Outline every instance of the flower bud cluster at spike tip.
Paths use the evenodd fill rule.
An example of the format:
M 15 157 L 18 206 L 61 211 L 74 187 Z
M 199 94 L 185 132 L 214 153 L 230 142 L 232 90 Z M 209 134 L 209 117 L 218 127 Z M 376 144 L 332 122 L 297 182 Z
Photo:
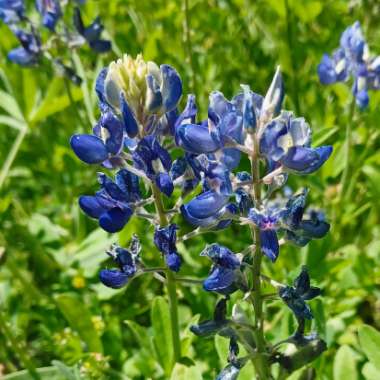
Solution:
M 340 40 L 340 46 L 333 52 L 331 56 L 324 54 L 318 68 L 319 79 L 322 84 L 330 84 L 347 81 L 351 76 L 353 81 L 352 90 L 353 94 L 356 100 L 356 104 L 361 108 L 367 108 L 369 101 L 368 90 L 380 90 L 380 56 L 371 56 L 361 28 L 360 24 L 357 20 L 353 25 L 348 27 L 342 34 Z
M 156 63 L 149 61 L 144 61 L 142 55 L 137 55 L 136 59 L 124 54 L 123 58 L 117 60 L 109 65 L 104 84 L 105 88 L 105 95 L 107 102 L 117 109 L 122 109 L 121 99 L 127 102 L 135 117 L 140 123 L 144 123 L 144 115 L 148 116 L 153 114 L 162 115 L 175 109 L 179 101 L 182 94 L 182 82 L 177 72 L 170 65 L 161 65 L 159 68 Z

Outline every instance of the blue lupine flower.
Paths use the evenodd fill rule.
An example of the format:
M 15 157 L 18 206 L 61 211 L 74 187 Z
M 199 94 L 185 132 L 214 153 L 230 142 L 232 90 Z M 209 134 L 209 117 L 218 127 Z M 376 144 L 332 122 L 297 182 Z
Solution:
M 118 289 L 126 285 L 129 278 L 133 276 L 137 272 L 136 259 L 136 255 L 129 250 L 122 248 L 118 246 L 114 246 L 111 251 L 107 252 L 112 258 L 118 266 L 118 269 L 104 269 L 100 271 L 99 276 L 101 282 L 108 287 Z
M 214 291 L 226 295 L 230 294 L 236 291 L 241 286 L 240 266 L 240 261 L 238 257 L 226 247 L 217 244 L 208 245 L 201 253 L 201 256 L 206 256 L 210 258 L 214 264 L 207 279 L 204 281 L 203 286 L 206 291 Z
M 175 135 L 176 143 L 186 151 L 193 154 L 206 154 L 218 152 L 218 160 L 231 170 L 237 166 L 240 160 L 240 152 L 235 148 L 230 148 L 235 144 L 243 144 L 242 118 L 234 104 L 226 100 L 221 92 L 214 92 L 210 95 L 209 114 L 208 119 L 198 123 L 195 122 L 196 113 L 195 96 L 189 95 L 186 107 L 184 111 L 178 118 L 175 127 Z
M 261 250 L 272 262 L 276 261 L 279 254 L 279 246 L 278 239 L 276 231 L 280 228 L 281 224 L 281 218 L 283 214 L 284 210 L 282 209 L 269 208 L 262 211 L 260 211 L 254 208 L 250 208 L 248 215 L 248 219 L 259 228 L 260 232 L 260 236 Z
M 165 195 L 170 196 L 174 189 L 173 183 L 169 173 L 172 163 L 171 158 L 167 150 L 162 147 L 155 136 L 149 135 L 140 140 L 136 148 L 132 154 L 135 168 L 144 171 L 148 178 L 150 178 Z
M 105 167 L 111 168 L 115 166 L 121 166 L 122 160 L 118 157 L 124 146 L 124 137 L 125 127 L 123 122 L 108 108 L 105 112 L 103 112 L 97 124 L 93 129 L 94 135 L 83 134 L 73 135 L 70 140 L 71 146 L 76 155 L 84 162 L 90 164 L 98 164 L 102 163 Z
M 175 272 L 178 272 L 182 263 L 181 257 L 178 253 L 176 246 L 176 230 L 179 228 L 174 224 L 170 224 L 169 226 L 163 227 L 156 227 L 154 235 L 154 242 L 159 251 L 164 255 L 165 261 L 169 269 Z
M 211 190 L 200 194 L 187 203 L 181 206 L 181 212 L 186 221 L 195 226 L 204 227 L 211 227 L 215 226 L 223 219 L 231 219 L 233 213 L 229 207 L 229 197 Z
M 248 213 L 249 209 L 253 207 L 253 200 L 249 193 L 242 188 L 240 187 L 235 190 L 235 197 L 239 210 L 242 215 L 246 215 Z
M 101 34 L 104 28 L 99 17 L 96 18 L 89 26 L 85 27 L 83 22 L 79 8 L 75 8 L 74 13 L 73 22 L 78 32 L 87 42 L 93 51 L 100 53 L 108 52 L 111 48 L 111 41 L 101 39 Z
M 99 181 L 101 186 L 101 190 L 97 192 L 95 196 L 86 195 L 79 197 L 79 204 L 82 210 L 90 217 L 98 219 L 100 227 L 108 232 L 113 233 L 121 230 L 129 220 L 133 213 L 134 203 L 140 199 L 140 194 L 138 177 L 125 169 L 120 169 L 115 176 L 115 181 L 113 181 L 102 173 L 99 174 Z
M 310 278 L 306 266 L 303 266 L 301 272 L 294 282 L 293 286 L 287 286 L 279 288 L 279 294 L 281 298 L 295 314 L 297 318 L 304 319 L 312 319 L 313 317 L 310 308 L 305 301 L 313 299 L 321 294 L 321 290 L 316 287 L 310 286 Z
M 201 253 L 200 256 L 206 256 L 211 259 L 213 263 L 230 269 L 237 269 L 240 265 L 240 261 L 238 257 L 230 250 L 227 247 L 214 243 L 210 245 L 207 245 Z
M 359 21 L 351 25 L 343 33 L 340 39 L 340 47 L 334 51 L 331 57 L 324 53 L 321 62 L 318 67 L 318 74 L 322 84 L 331 84 L 345 81 L 351 76 L 353 79 L 352 91 L 357 105 L 361 108 L 367 107 L 369 100 L 368 90 L 373 89 L 378 90 L 380 81 L 380 57 L 370 57 L 368 46 L 364 38 Z
M 299 246 L 305 246 L 310 240 L 323 238 L 328 232 L 330 228 L 330 224 L 325 220 L 325 216 L 323 212 L 314 210 L 310 210 L 307 214 L 308 214 L 306 219 L 301 220 L 297 227 L 296 227 L 291 230 L 286 228 L 285 238 L 290 241 Z
M 324 146 L 316 148 L 311 148 L 311 131 L 309 126 L 303 118 L 295 118 L 291 112 L 284 111 L 279 116 L 266 126 L 260 139 L 260 151 L 268 160 L 280 165 L 283 167 L 284 171 L 290 171 L 299 174 L 309 174 L 319 169 L 332 153 L 332 146 Z
M 24 17 L 25 7 L 24 0 L 0 0 L 0 18 L 4 23 L 9 24 L 17 23 L 23 19 Z
M 43 25 L 52 31 L 54 31 L 57 22 L 62 15 L 61 10 L 60 4 L 58 0 L 36 0 L 36 5 L 37 11 L 41 14 L 43 19 L 42 22 Z
M 22 66 L 30 66 L 36 64 L 39 60 L 41 56 L 41 42 L 39 37 L 33 30 L 32 33 L 27 33 L 15 27 L 11 27 L 12 30 L 18 39 L 22 46 L 16 48 L 12 50 L 8 53 L 8 58 L 13 62 Z

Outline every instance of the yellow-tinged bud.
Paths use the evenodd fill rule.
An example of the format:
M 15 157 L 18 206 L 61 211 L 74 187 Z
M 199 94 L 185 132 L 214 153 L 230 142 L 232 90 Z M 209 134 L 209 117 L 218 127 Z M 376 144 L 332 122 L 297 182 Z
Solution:
M 113 105 L 116 109 L 120 109 L 120 93 L 123 93 L 125 98 L 129 105 L 137 116 L 145 104 L 147 90 L 146 77 L 149 74 L 153 75 L 158 83 L 160 79 L 160 71 L 158 66 L 153 62 L 146 62 L 140 53 L 135 59 L 126 54 L 123 57 L 113 62 L 109 65 L 108 72 L 105 81 L 105 93 L 108 102 Z

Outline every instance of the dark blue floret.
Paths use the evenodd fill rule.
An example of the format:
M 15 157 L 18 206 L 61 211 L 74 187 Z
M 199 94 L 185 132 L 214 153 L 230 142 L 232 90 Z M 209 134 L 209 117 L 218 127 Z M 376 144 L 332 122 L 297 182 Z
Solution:
M 169 226 L 163 227 L 156 227 L 154 235 L 154 242 L 158 250 L 164 255 L 165 261 L 168 267 L 173 271 L 178 272 L 180 268 L 182 260 L 180 256 L 177 251 L 176 244 L 176 230 L 179 228 L 174 224 L 170 224 Z
M 98 16 L 88 27 L 85 27 L 81 16 L 80 10 L 75 7 L 73 21 L 76 28 L 79 34 L 82 35 L 89 45 L 94 52 L 103 53 L 109 51 L 111 48 L 111 42 L 107 40 L 102 40 L 100 37 L 102 32 L 104 28 Z
M 34 65 L 38 63 L 41 56 L 41 43 L 40 38 L 34 31 L 31 33 L 27 33 L 15 27 L 11 27 L 12 30 L 22 46 L 16 48 L 12 50 L 8 53 L 8 58 L 13 62 L 22 66 L 29 66 Z
M 104 269 L 100 271 L 99 276 L 101 282 L 106 286 L 112 288 L 117 289 L 121 288 L 127 284 L 129 278 L 127 274 L 117 269 Z
M 298 318 L 303 319 L 312 319 L 313 317 L 310 307 L 306 304 L 305 300 L 310 300 L 320 295 L 322 291 L 316 287 L 310 286 L 310 278 L 306 266 L 303 266 L 301 272 L 298 277 L 294 281 L 293 286 L 286 286 L 279 289 L 279 294 L 282 299 L 294 313 Z
M 238 288 L 236 284 L 236 274 L 234 269 L 227 268 L 220 266 L 214 266 L 210 274 L 207 279 L 203 283 L 203 288 L 207 291 L 213 291 L 221 294 L 226 295 L 230 294 L 236 291 Z

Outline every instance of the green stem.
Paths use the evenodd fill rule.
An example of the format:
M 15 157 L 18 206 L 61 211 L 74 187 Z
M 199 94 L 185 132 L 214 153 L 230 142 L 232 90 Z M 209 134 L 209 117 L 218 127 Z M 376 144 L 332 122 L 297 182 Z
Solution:
M 347 123 L 346 124 L 346 129 L 344 157 L 344 166 L 342 175 L 341 179 L 340 198 L 342 200 L 344 196 L 348 194 L 347 189 L 348 178 L 348 174 L 350 169 L 350 151 L 352 135 L 352 126 L 356 108 L 355 97 L 353 97 L 350 105 Z
M 297 24 L 292 20 L 292 16 L 291 11 L 289 7 L 288 0 L 284 0 L 285 4 L 286 18 L 286 25 L 287 41 L 289 52 L 289 57 L 291 66 L 292 78 L 292 97 L 297 115 L 300 115 L 299 89 L 299 84 L 297 78 L 297 71 L 298 73 L 297 64 L 297 60 L 295 56 L 296 50 L 294 44 L 293 32 L 292 27 Z
M 77 117 L 79 122 L 82 126 L 82 127 L 86 127 L 86 124 L 83 119 L 79 111 L 74 98 L 72 94 L 71 87 L 70 88 L 71 84 L 70 81 L 66 78 L 64 78 L 64 82 L 66 90 L 70 103 L 71 107 L 75 113 Z
M 184 22 L 184 35 L 186 46 L 186 53 L 188 61 L 190 65 L 191 73 L 191 84 L 192 84 L 191 88 L 192 92 L 196 94 L 196 86 L 197 88 L 196 79 L 196 73 L 195 64 L 193 58 L 193 50 L 191 38 L 190 18 L 189 1 L 190 0 L 184 0 L 184 11 L 185 15 Z
M 5 338 L 8 342 L 20 360 L 22 364 L 28 371 L 30 375 L 33 379 L 40 380 L 40 377 L 37 372 L 32 362 L 29 357 L 24 348 L 20 343 L 20 342 L 13 334 L 13 332 L 2 311 L 0 309 L 0 329 L 3 333 Z
M 24 126 L 19 132 L 4 163 L 1 169 L 0 176 L 0 188 L 2 187 L 8 175 L 10 169 L 15 159 L 23 141 L 26 135 L 28 130 L 27 126 Z
M 255 322 L 254 320 L 255 331 L 255 336 L 257 355 L 252 360 L 260 380 L 270 379 L 270 370 L 268 360 L 266 354 L 266 348 L 263 325 L 263 301 L 261 291 L 261 267 L 262 255 L 260 237 L 260 231 L 258 227 L 253 227 L 252 225 L 251 230 L 254 246 L 253 253 L 252 274 L 253 278 L 252 291 L 252 302 L 254 310 Z M 254 199 L 256 208 L 260 208 L 261 202 L 260 165 L 259 161 L 257 137 L 254 135 L 254 152 L 251 158 L 251 168 L 253 183 L 252 195 Z
M 178 303 L 176 287 L 176 281 L 174 276 L 172 272 L 168 269 L 166 272 L 166 284 L 168 293 L 171 322 L 172 340 L 174 355 L 174 361 L 178 362 L 181 356 L 181 348 L 179 327 L 178 312 Z M 161 226 L 164 226 L 168 225 L 168 221 L 166 215 L 160 191 L 159 190 L 156 185 L 152 183 L 152 191 L 155 202 L 156 210 L 158 214 Z

